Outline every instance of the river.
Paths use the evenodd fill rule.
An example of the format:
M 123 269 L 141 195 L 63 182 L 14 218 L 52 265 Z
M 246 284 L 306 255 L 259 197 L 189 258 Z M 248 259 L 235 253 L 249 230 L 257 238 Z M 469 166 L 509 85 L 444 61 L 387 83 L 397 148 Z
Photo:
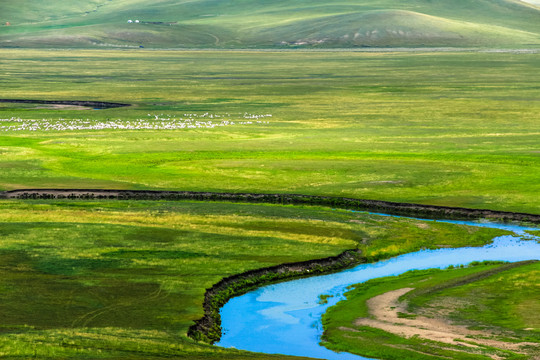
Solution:
M 494 238 L 492 243 L 482 247 L 472 247 L 431 250 L 424 250 L 373 263 L 360 265 L 338 273 L 290 281 L 263 287 L 230 300 L 221 310 L 223 335 L 217 346 L 230 347 L 257 352 L 282 354 L 334 360 L 355 360 L 367 358 L 347 353 L 336 353 L 319 345 L 322 329 L 321 317 L 328 308 L 344 298 L 347 286 L 380 277 L 399 275 L 407 271 L 416 269 L 445 268 L 451 265 L 467 264 L 473 261 L 500 260 L 511 262 L 540 259 L 540 237 L 529 235 L 524 231 L 538 229 L 509 224 L 503 224 L 484 222 L 436 220 L 451 223 L 511 230 L 515 235 L 502 236 Z M 326 304 L 318 304 L 320 294 L 333 295 Z

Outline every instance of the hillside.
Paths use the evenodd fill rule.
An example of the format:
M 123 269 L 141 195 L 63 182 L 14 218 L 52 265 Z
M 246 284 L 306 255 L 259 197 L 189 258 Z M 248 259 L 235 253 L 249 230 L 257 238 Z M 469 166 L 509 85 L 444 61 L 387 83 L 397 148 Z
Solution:
M 235 48 L 344 47 L 429 46 L 540 47 L 540 5 L 514 0 L 412 0 L 408 1 L 388 0 L 337 0 L 333 1 L 313 0 L 129 0 L 80 0 L 43 2 L 39 0 L 0 2 L 0 47 L 131 47 L 176 48 Z

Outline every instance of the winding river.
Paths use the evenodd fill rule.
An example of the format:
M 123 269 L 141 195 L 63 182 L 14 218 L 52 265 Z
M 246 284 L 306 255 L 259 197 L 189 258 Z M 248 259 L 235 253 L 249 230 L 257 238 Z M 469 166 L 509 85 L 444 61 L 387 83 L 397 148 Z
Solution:
M 502 260 L 511 262 L 540 259 L 540 237 L 529 235 L 525 231 L 538 229 L 515 225 L 481 222 L 436 220 L 451 223 L 502 229 L 512 231 L 514 235 L 495 237 L 492 243 L 483 247 L 449 248 L 434 250 L 422 250 L 375 263 L 365 264 L 338 273 L 290 281 L 263 287 L 230 300 L 221 310 L 223 334 L 220 342 L 215 345 L 265 353 L 293 355 L 333 360 L 368 359 L 363 357 L 347 353 L 336 353 L 319 345 L 322 329 L 321 317 L 328 307 L 332 306 L 344 298 L 347 286 L 380 277 L 399 275 L 407 271 L 415 269 L 445 268 L 451 265 L 467 264 L 473 261 Z M 333 295 L 326 304 L 318 304 L 320 294 Z

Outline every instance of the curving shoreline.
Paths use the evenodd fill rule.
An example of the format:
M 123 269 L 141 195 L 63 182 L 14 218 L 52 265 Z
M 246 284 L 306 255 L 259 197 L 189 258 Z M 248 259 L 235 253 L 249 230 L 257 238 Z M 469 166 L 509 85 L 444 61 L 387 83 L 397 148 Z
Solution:
M 232 298 L 246 293 L 261 286 L 298 278 L 333 273 L 366 262 L 366 258 L 362 256 L 360 250 L 348 250 L 337 256 L 299 262 L 283 264 L 249 271 L 224 278 L 210 288 L 206 290 L 203 304 L 204 314 L 202 318 L 196 321 L 189 329 L 187 335 L 195 340 L 213 343 L 219 341 L 222 335 L 220 309 Z
M 188 191 L 129 190 L 93 189 L 21 189 L 0 192 L 0 199 L 71 199 L 96 200 L 103 199 L 126 200 L 171 200 L 220 201 L 293 205 L 304 205 L 325 206 L 342 209 L 385 213 L 386 214 L 412 217 L 419 216 L 430 219 L 444 218 L 456 220 L 479 219 L 491 219 L 506 222 L 514 221 L 523 222 L 540 223 L 540 214 L 532 214 L 482 209 L 476 209 L 384 201 L 312 195 L 290 194 L 233 193 L 202 192 Z
M 311 205 L 363 211 L 378 212 L 394 215 L 429 218 L 464 219 L 478 219 L 483 218 L 507 222 L 510 221 L 540 223 L 540 215 L 479 209 L 474 209 L 371 200 L 292 194 L 219 193 L 207 192 L 179 191 L 121 190 L 78 189 L 26 189 L 0 192 L 0 199 L 43 199 L 96 200 L 103 199 L 126 200 L 175 200 L 218 201 L 296 205 Z M 195 340 L 211 343 L 219 341 L 221 337 L 221 324 L 220 309 L 229 300 L 260 286 L 292 279 L 336 272 L 368 261 L 358 250 L 348 250 L 337 256 L 300 262 L 283 264 L 249 271 L 224 278 L 206 291 L 203 304 L 204 316 L 188 329 L 188 336 Z
M 469 246 L 452 248 L 422 249 L 379 261 L 361 264 L 353 268 L 332 274 L 288 281 L 254 290 L 231 300 L 221 309 L 222 325 L 225 330 L 218 346 L 269 354 L 278 353 L 288 355 L 337 360 L 364 360 L 387 357 L 389 352 L 378 353 L 378 345 L 385 337 L 378 340 L 379 333 L 368 333 L 364 345 L 371 344 L 367 352 L 359 351 L 360 355 L 349 353 L 354 347 L 321 344 L 325 324 L 322 318 L 328 309 L 342 300 L 351 285 L 363 283 L 371 279 L 393 277 L 412 270 L 443 269 L 473 262 L 496 261 L 514 262 L 540 259 L 540 239 L 531 237 L 525 238 L 520 236 L 536 227 L 507 224 L 464 221 L 459 224 L 492 227 L 510 231 L 511 235 L 496 236 L 491 243 L 481 246 Z M 439 347 L 435 345 L 433 355 L 440 356 Z M 353 303 L 351 312 L 358 310 L 358 303 Z M 320 301 L 322 293 L 328 302 Z M 346 321 L 337 325 L 348 327 Z M 409 358 L 401 354 L 400 358 Z
M 73 100 L 41 100 L 19 99 L 0 99 L 0 103 L 21 103 L 34 104 L 57 105 L 69 105 L 78 106 L 91 107 L 95 109 L 105 109 L 123 107 L 131 106 L 131 104 L 109 102 L 97 101 Z

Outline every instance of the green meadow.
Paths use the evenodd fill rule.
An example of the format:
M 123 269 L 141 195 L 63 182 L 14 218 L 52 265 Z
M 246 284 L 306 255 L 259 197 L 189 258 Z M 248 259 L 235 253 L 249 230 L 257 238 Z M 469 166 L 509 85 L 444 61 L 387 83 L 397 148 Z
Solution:
M 83 100 L 128 103 L 129 107 L 96 110 L 84 107 L 0 102 L 0 190 L 35 188 L 134 189 L 309 194 L 512 211 L 539 214 L 540 168 L 538 143 L 540 104 L 540 58 L 536 51 L 305 51 L 5 50 L 0 59 L 0 99 Z M 1 200 L 0 205 L 0 314 L 0 356 L 7 358 L 191 358 L 285 358 L 213 347 L 186 338 L 187 328 L 201 316 L 204 291 L 224 277 L 257 268 L 336 255 L 348 249 L 359 249 L 371 261 L 421 249 L 484 244 L 501 231 L 332 210 L 328 208 L 201 202 Z M 475 267 L 454 271 L 434 272 L 426 285 L 484 269 Z M 459 319 L 518 330 L 519 323 L 500 324 L 488 314 L 483 319 Z M 532 285 L 538 282 L 529 266 L 520 268 Z M 418 297 L 418 308 L 433 306 L 437 301 Z M 496 285 L 480 284 L 491 297 Z M 509 304 L 493 311 L 511 311 Z M 465 292 L 448 296 L 472 297 Z M 397 336 L 394 345 L 405 346 Z
M 202 316 L 204 291 L 225 276 L 263 267 L 336 255 L 348 249 L 358 248 L 382 258 L 417 249 L 485 244 L 504 231 L 406 219 L 388 218 L 363 213 L 325 208 L 204 202 L 128 201 L 4 201 L 0 203 L 0 312 L 2 316 L 0 336 L 0 357 L 5 358 L 73 359 L 224 358 L 282 359 L 287 357 L 257 354 L 215 347 L 189 339 L 186 335 L 189 325 Z M 409 244 L 407 249 L 395 249 L 399 243 Z
M 347 293 L 347 301 L 343 301 L 328 310 L 323 319 L 325 328 L 324 345 L 337 351 L 347 351 L 369 357 L 387 359 L 416 359 L 420 360 L 447 358 L 458 359 L 536 359 L 540 353 L 540 326 L 538 294 L 540 263 L 497 264 L 492 262 L 473 264 L 457 269 L 412 271 L 397 277 L 383 278 L 352 286 L 353 290 Z M 381 328 L 368 326 L 356 322 L 358 318 L 374 318 L 367 303 L 372 297 L 407 287 L 413 290 L 398 298 L 404 305 L 395 322 L 404 332 L 409 318 L 417 321 L 417 330 L 424 328 L 450 333 L 461 340 L 448 341 L 412 336 L 404 336 L 391 331 L 391 327 Z
M 538 95 L 540 57 L 535 52 L 379 52 L 161 51 L 2 50 L 0 98 L 16 99 L 113 101 L 134 104 L 127 108 L 92 110 L 0 102 L 0 189 L 39 188 L 82 188 L 155 189 L 275 193 L 303 193 L 536 213 L 540 213 L 538 201 L 540 168 L 538 146 L 540 102 Z M 215 123 L 227 118 L 235 125 L 169 129 L 162 128 L 170 121 L 192 117 L 207 124 L 211 114 Z M 58 130 L 45 124 L 121 124 L 124 129 Z M 124 126 L 139 119 L 150 127 L 160 123 L 161 128 L 131 129 Z M 264 118 L 245 119 L 253 115 L 272 115 Z
M 0 1 L 0 190 L 51 188 L 163 190 L 218 192 L 283 193 L 344 197 L 540 214 L 540 71 L 540 4 L 515 0 L 332 0 L 189 0 L 85 0 L 55 1 Z M 280 355 L 268 355 L 215 347 L 186 337 L 189 326 L 203 315 L 204 292 L 225 277 L 259 268 L 338 255 L 348 249 L 359 249 L 369 262 L 423 249 L 483 245 L 504 231 L 373 215 L 321 207 L 184 201 L 0 200 L 0 358 L 13 359 L 288 359 Z M 386 359 L 522 359 L 538 357 L 538 263 L 513 265 L 486 263 L 455 269 L 417 271 L 360 285 L 324 317 L 326 347 Z M 427 319 L 450 323 L 479 332 L 458 344 L 404 337 L 378 328 L 354 325 L 355 319 L 369 316 L 369 298 L 406 287 L 416 288 L 403 296 L 402 320 Z M 129 103 L 127 107 L 103 109 L 39 101 L 78 101 Z M 1 99 L 37 100 L 33 103 L 6 102 Z M 514 347 L 522 340 L 530 343 L 520 350 Z

